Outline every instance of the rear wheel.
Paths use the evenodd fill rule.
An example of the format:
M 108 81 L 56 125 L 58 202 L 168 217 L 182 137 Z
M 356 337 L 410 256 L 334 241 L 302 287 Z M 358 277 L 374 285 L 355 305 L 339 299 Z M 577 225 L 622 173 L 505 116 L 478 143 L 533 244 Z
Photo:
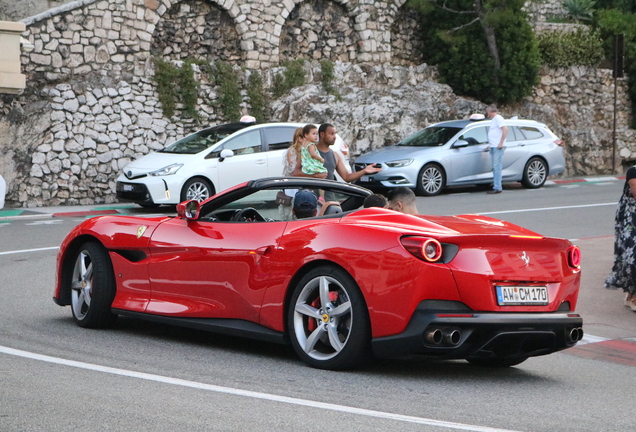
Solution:
M 95 328 L 108 327 L 114 323 L 118 315 L 111 313 L 111 307 L 115 294 L 115 280 L 111 261 L 107 251 L 101 244 L 94 242 L 87 242 L 80 247 L 75 257 L 71 283 L 71 304 L 74 320 L 80 327 Z
M 288 322 L 289 334 L 293 347 L 301 359 L 309 365 L 316 368 L 334 370 L 348 369 L 359 365 L 371 359 L 370 341 L 371 337 L 368 313 L 364 299 L 354 280 L 342 269 L 330 266 L 321 266 L 310 271 L 300 280 L 293 293 L 288 311 Z
M 484 367 L 498 368 L 499 367 L 509 367 L 517 365 L 527 360 L 528 357 L 516 357 L 514 358 L 502 358 L 482 359 L 478 359 L 472 358 L 467 359 L 469 363 L 479 366 Z
M 199 177 L 194 177 L 196 178 L 189 179 L 184 185 L 182 189 L 180 200 L 181 202 L 189 200 L 196 200 L 200 202 L 208 198 L 213 195 L 213 188 L 209 181 L 203 178 Z
M 429 163 L 423 167 L 418 175 L 416 190 L 417 195 L 424 196 L 431 196 L 438 195 L 445 185 L 445 175 L 442 169 L 437 164 Z
M 527 188 L 538 188 L 544 185 L 547 177 L 548 169 L 546 162 L 542 159 L 537 157 L 534 157 L 529 160 L 524 169 L 523 177 L 522 181 L 522 185 Z

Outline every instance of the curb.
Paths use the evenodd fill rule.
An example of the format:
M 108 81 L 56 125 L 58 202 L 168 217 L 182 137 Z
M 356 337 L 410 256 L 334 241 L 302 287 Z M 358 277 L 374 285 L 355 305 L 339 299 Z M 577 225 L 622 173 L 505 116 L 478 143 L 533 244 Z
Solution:
M 20 209 L 0 210 L 0 222 L 21 219 L 35 219 L 52 218 L 75 217 L 92 217 L 106 215 L 123 215 L 128 214 L 128 209 L 135 207 L 133 206 L 117 209 L 110 208 L 106 209 L 97 209 L 78 211 L 59 212 L 41 211 L 36 211 L 29 209 L 24 210 Z

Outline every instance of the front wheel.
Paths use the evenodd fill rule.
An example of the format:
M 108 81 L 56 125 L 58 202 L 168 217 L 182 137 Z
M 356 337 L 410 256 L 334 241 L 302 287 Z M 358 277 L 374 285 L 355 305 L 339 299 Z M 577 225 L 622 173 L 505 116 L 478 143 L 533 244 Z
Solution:
M 118 315 L 111 313 L 111 305 L 115 296 L 115 280 L 111 261 L 107 251 L 102 245 L 96 242 L 87 242 L 80 247 L 75 257 L 71 283 L 71 303 L 73 318 L 80 327 L 93 328 L 108 327 L 114 323 Z
M 416 190 L 417 195 L 424 196 L 431 196 L 438 195 L 445 185 L 445 175 L 442 169 L 437 164 L 429 163 L 422 168 L 418 175 Z
M 353 368 L 371 359 L 370 341 L 371 337 L 367 306 L 357 285 L 350 275 L 340 268 L 329 266 L 321 266 L 310 271 L 300 280 L 293 293 L 288 311 L 288 326 L 290 339 L 295 350 L 301 359 L 310 366 L 321 369 L 338 370 Z
M 181 202 L 189 200 L 196 200 L 200 202 L 208 198 L 213 195 L 213 188 L 209 181 L 202 178 L 197 177 L 188 180 L 184 185 L 182 189 L 180 200 Z
M 523 174 L 522 185 L 527 188 L 538 188 L 544 185 L 547 178 L 548 168 L 546 163 L 543 159 L 536 157 L 532 157 L 528 162 L 525 167 Z

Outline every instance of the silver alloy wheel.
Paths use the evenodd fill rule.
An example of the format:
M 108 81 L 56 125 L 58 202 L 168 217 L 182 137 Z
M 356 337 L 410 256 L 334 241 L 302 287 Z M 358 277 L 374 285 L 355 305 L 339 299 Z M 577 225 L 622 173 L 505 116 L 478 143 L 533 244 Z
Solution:
M 441 172 L 438 168 L 434 166 L 430 166 L 423 171 L 420 180 L 422 189 L 428 194 L 432 195 L 436 194 L 441 190 L 443 183 L 443 176 Z
M 337 280 L 331 277 L 322 275 L 310 280 L 303 288 L 294 306 L 293 323 L 294 334 L 299 345 L 309 357 L 315 360 L 328 360 L 339 354 L 346 345 L 349 339 L 353 317 L 353 311 L 349 296 L 344 286 Z
M 199 181 L 194 181 L 188 188 L 186 192 L 186 200 L 196 200 L 200 202 L 210 197 L 210 191 L 208 185 L 204 183 Z
M 92 260 L 89 254 L 86 250 L 82 250 L 79 254 L 75 263 L 71 285 L 72 308 L 75 316 L 78 320 L 84 319 L 91 305 L 91 301 L 93 278 L 93 265 Z
M 539 187 L 545 182 L 546 176 L 546 167 L 544 162 L 539 159 L 533 159 L 529 164 L 527 168 L 527 180 L 529 184 L 535 187 Z

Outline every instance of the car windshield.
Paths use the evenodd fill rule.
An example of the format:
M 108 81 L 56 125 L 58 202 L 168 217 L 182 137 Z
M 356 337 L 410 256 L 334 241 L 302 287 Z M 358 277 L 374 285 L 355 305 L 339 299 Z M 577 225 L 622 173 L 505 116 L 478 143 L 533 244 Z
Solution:
M 158 152 L 164 153 L 185 154 L 195 154 L 205 150 L 235 132 L 249 125 L 246 124 L 225 124 L 203 130 L 195 133 L 173 143 Z
M 396 145 L 401 146 L 441 146 L 445 144 L 456 134 L 461 131 L 461 128 L 455 127 L 444 127 L 440 126 L 438 127 L 434 126 L 432 127 L 428 127 L 409 136 Z

